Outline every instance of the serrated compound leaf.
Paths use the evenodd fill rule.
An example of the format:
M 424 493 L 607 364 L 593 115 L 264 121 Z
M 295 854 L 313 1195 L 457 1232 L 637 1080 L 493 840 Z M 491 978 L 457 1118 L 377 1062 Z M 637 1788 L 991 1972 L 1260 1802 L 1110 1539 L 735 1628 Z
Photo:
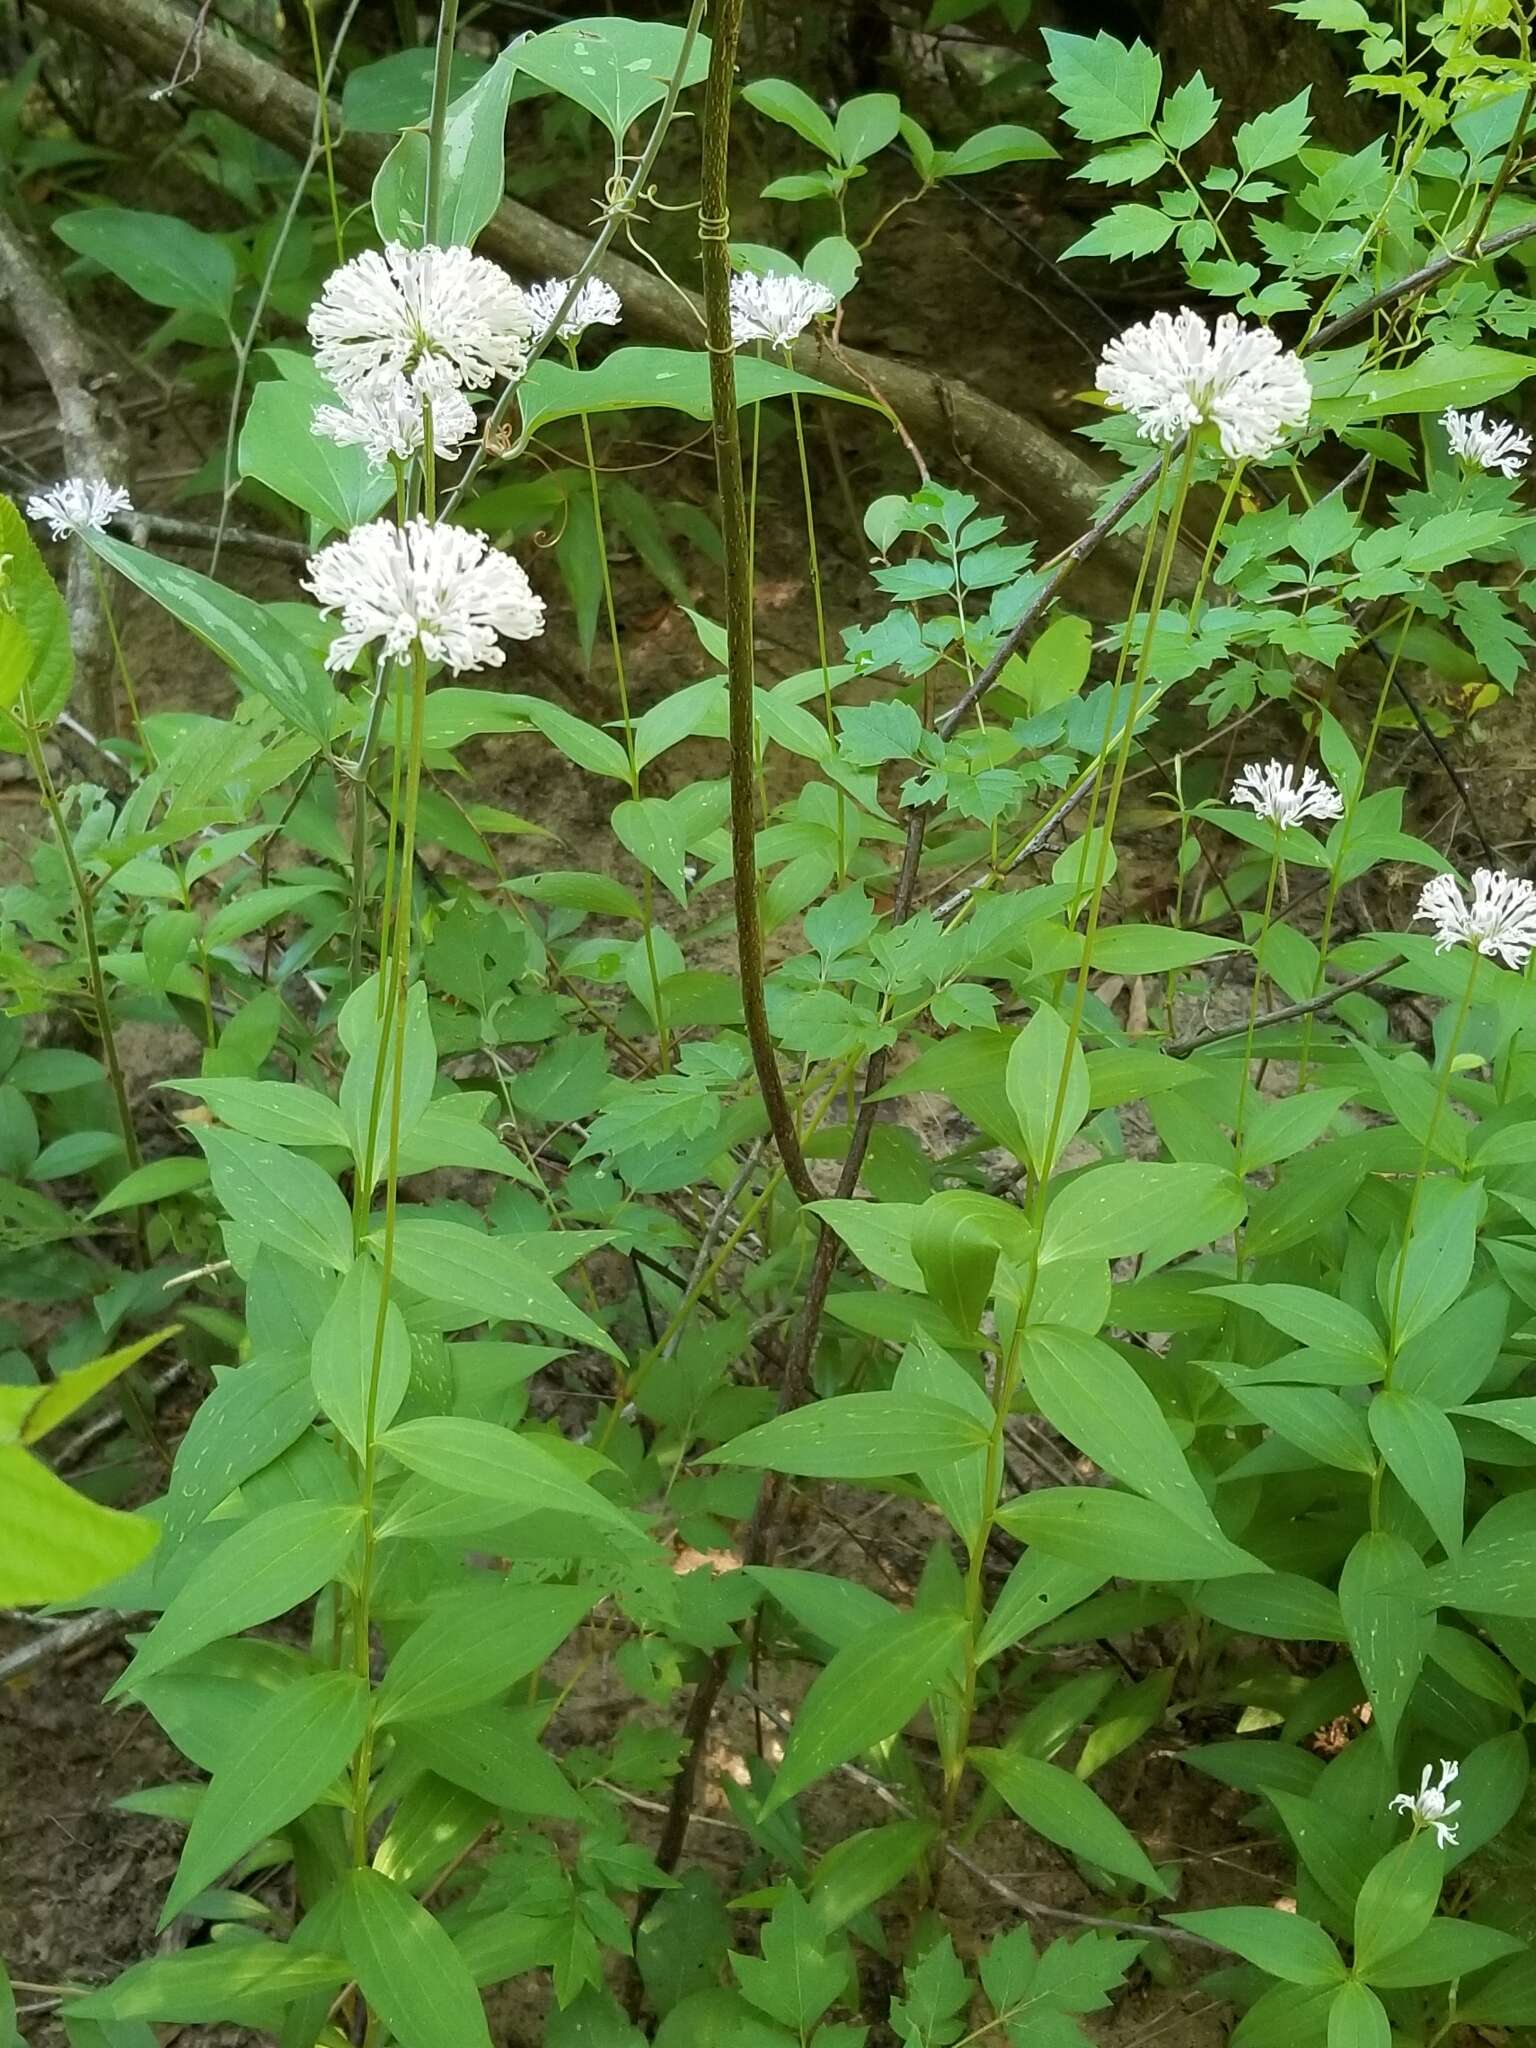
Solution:
M 344 1572 L 354 1553 L 362 1521 L 361 1507 L 302 1502 L 271 1508 L 238 1527 L 199 1565 L 194 1575 L 172 1599 L 111 1691 L 114 1697 L 210 1643 L 286 1613 Z
M 342 1884 L 338 1917 L 339 1942 L 371 2011 L 377 2014 L 401 2048 L 492 2048 L 483 2005 L 468 1968 L 441 1923 L 405 1889 L 370 1869 L 352 1871 Z
M 1081 1859 L 1136 1882 L 1155 1894 L 1166 1895 L 1167 1888 L 1137 1841 L 1097 1795 L 1071 1773 L 1041 1759 L 999 1749 L 971 1750 L 970 1758 L 985 1779 L 1026 1825 Z
M 766 1815 L 838 1766 L 903 1729 L 935 1690 L 956 1679 L 965 1629 L 962 1616 L 901 1614 L 885 1619 L 844 1646 L 818 1676 L 798 1711 L 781 1766 L 763 1809 Z
M 159 1925 L 163 1928 L 188 1902 L 267 1835 L 281 1829 L 316 1802 L 342 1772 L 360 1740 L 368 1719 L 370 1694 L 366 1680 L 351 1672 L 329 1671 L 306 1676 L 256 1706 L 197 1805 Z
M 870 1392 L 831 1397 L 778 1417 L 733 1439 L 714 1454 L 719 1461 L 803 1476 L 857 1478 L 893 1476 L 962 1457 L 987 1444 L 988 1434 L 975 1417 L 947 1402 L 916 1394 Z

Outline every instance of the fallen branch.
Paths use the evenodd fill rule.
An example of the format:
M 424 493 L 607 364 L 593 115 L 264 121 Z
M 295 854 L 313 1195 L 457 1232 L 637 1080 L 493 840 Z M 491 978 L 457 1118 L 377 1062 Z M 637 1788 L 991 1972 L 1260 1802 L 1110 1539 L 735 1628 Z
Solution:
M 110 1609 L 103 1609 L 51 1626 L 35 1639 L 0 1657 L 0 1684 L 19 1677 L 26 1672 L 132 1626 L 135 1616 Z
M 1091 520 L 1104 481 L 1077 450 L 1034 422 L 980 394 L 963 382 L 807 334 L 794 351 L 794 366 L 839 390 L 865 394 L 874 385 L 916 438 L 953 449 L 979 472 L 1024 499 L 1047 531 L 1072 531 Z M 316 93 L 211 26 L 201 39 L 198 70 L 180 88 L 302 160 L 309 148 L 318 106 Z M 73 25 L 134 60 L 158 87 L 171 75 L 187 44 L 188 16 L 164 0 L 39 0 L 41 14 Z M 591 238 L 505 199 L 478 239 L 478 250 L 524 275 L 570 275 L 586 258 Z M 699 299 L 640 264 L 609 254 L 601 273 L 624 297 L 626 327 L 654 341 L 697 348 L 704 335 Z M 355 191 L 366 191 L 389 147 L 389 138 L 343 134 L 340 107 L 333 103 L 334 165 L 338 178 Z M 1113 551 L 1134 556 L 1134 543 L 1115 541 Z
M 97 388 L 99 375 L 83 336 L 65 300 L 14 223 L 0 209 L 0 298 L 7 303 L 17 331 L 41 368 L 55 399 L 67 473 L 74 476 L 122 483 L 128 472 L 123 426 L 109 397 Z M 77 541 L 70 546 L 67 598 L 74 663 L 97 729 L 109 735 L 117 729 L 111 653 L 99 587 L 88 550 Z
M 1405 956 L 1396 955 L 1372 970 L 1335 985 L 1313 998 L 1283 1006 L 1257 1016 L 1252 1023 L 1255 1031 L 1296 1020 L 1326 1009 L 1343 998 L 1367 988 L 1404 964 Z M 1166 1055 L 1178 1058 L 1231 1038 L 1245 1035 L 1249 1027 L 1246 1019 L 1167 1041 L 1161 1048 Z

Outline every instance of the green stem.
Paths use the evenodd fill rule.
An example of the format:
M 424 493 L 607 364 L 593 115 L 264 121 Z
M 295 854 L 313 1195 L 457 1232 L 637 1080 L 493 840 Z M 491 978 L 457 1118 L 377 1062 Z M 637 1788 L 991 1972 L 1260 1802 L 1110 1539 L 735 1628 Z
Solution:
M 328 88 L 329 78 L 320 47 L 315 0 L 304 0 L 304 9 L 309 32 L 311 56 L 317 94 L 321 141 L 337 265 L 344 261 L 344 246 L 341 215 L 335 171 Z
M 1403 1241 L 1394 1276 L 1389 1316 L 1392 1354 L 1395 1358 L 1408 1254 L 1425 1184 L 1428 1165 L 1447 1098 L 1461 1036 L 1470 1014 L 1482 956 L 1474 944 L 1469 948 L 1470 966 L 1464 992 L 1449 1035 L 1429 1121 L 1416 1167 L 1403 1232 Z
M 370 1677 L 371 1605 L 376 1563 L 374 1510 L 377 1469 L 377 1411 L 396 1238 L 406 1013 L 412 930 L 412 892 L 406 882 L 400 889 L 388 971 L 393 990 L 393 1040 L 381 1039 L 380 1067 L 382 1071 L 384 1045 L 392 1050 L 389 1098 L 389 1129 L 384 1178 L 384 1219 L 380 1260 L 380 1305 L 373 1338 L 365 1412 L 360 1495 L 363 1517 L 363 1547 L 351 1617 L 354 1668 L 366 1683 Z M 413 650 L 411 670 L 411 722 L 401 835 L 402 873 L 408 877 L 414 856 L 426 699 L 426 663 L 419 644 Z M 353 1862 L 363 1868 L 368 1857 L 367 1830 L 374 1733 L 370 1720 L 355 1755 L 352 1778 L 351 1833 Z
M 94 550 L 87 549 L 87 554 L 114 659 L 114 663 L 127 705 L 133 731 L 144 751 L 148 768 L 153 771 L 157 764 L 154 751 L 144 731 L 135 689 L 122 644 L 101 563 Z
M 428 153 L 424 213 L 424 238 L 429 245 L 437 241 L 441 222 L 445 123 L 451 84 L 451 69 L 459 11 L 459 0 L 442 0 L 438 23 L 428 135 Z
M 1233 1131 L 1233 1140 L 1238 1176 L 1244 1176 L 1243 1149 L 1252 1060 L 1252 1051 L 1263 983 L 1262 959 L 1264 943 L 1270 926 L 1277 883 L 1282 863 L 1280 830 L 1277 825 L 1269 867 L 1259 933 L 1253 947 L 1254 967 L 1245 1029 Z M 1240 1224 L 1235 1239 L 1235 1265 L 1237 1277 L 1242 1278 L 1245 1258 L 1243 1230 Z
M 791 404 L 801 485 L 810 578 L 815 618 L 817 649 L 822 679 L 824 717 L 829 744 L 835 751 L 837 740 L 830 671 L 821 574 L 802 410 L 799 391 L 791 389 Z M 839 786 L 836 793 L 837 813 L 836 837 L 838 882 L 840 887 L 847 875 L 846 812 L 846 794 Z

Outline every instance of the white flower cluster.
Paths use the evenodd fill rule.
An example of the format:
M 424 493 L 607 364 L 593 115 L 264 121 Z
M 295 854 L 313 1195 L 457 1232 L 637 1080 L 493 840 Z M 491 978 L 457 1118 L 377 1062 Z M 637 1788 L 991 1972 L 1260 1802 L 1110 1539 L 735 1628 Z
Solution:
M 1522 472 L 1532 451 L 1532 443 L 1529 435 L 1505 421 L 1486 421 L 1483 410 L 1465 413 L 1449 407 L 1440 420 L 1446 430 L 1451 450 L 1470 468 L 1498 471 L 1507 478 L 1514 478 Z
M 1459 1774 L 1459 1766 L 1455 1761 L 1441 1760 L 1439 1784 L 1431 1783 L 1435 1773 L 1432 1765 L 1424 1766 L 1417 1794 L 1400 1793 L 1389 1802 L 1390 1811 L 1403 1811 L 1411 1815 L 1416 1833 L 1426 1827 L 1433 1827 L 1438 1848 L 1458 1845 L 1457 1829 L 1450 1817 L 1461 1810 L 1460 1800 L 1447 1803 L 1446 1793 Z
M 368 251 L 332 272 L 308 318 L 317 367 L 336 387 L 342 403 L 316 409 L 315 431 L 344 445 L 359 445 L 377 465 L 417 453 L 423 443 L 425 409 L 430 404 L 434 449 L 446 459 L 456 454 L 475 429 L 475 418 L 466 393 L 521 374 L 536 326 L 527 296 L 497 265 L 458 246 L 407 247 L 392 243 L 382 252 Z
M 1230 314 L 1220 315 L 1214 330 L 1197 314 L 1185 308 L 1176 316 L 1161 311 L 1112 340 L 1103 351 L 1098 386 L 1110 404 L 1133 414 L 1144 438 L 1167 446 L 1186 432 L 1208 426 L 1217 432 L 1223 453 L 1231 459 L 1264 457 L 1281 445 L 1287 429 L 1304 427 L 1310 413 L 1311 389 L 1301 361 L 1268 328 L 1247 326 Z
M 343 445 L 360 446 L 376 466 L 405 461 L 421 451 L 429 428 L 435 453 L 450 459 L 477 430 L 470 393 L 522 373 L 539 326 L 534 300 L 494 264 L 459 246 L 409 248 L 396 244 L 351 260 L 331 275 L 308 318 L 317 366 L 336 387 L 341 403 L 315 409 L 314 431 Z M 375 521 L 324 547 L 310 562 L 304 583 L 326 614 L 339 613 L 342 627 L 327 653 L 327 668 L 343 670 L 374 642 L 383 657 L 403 658 L 415 650 L 455 672 L 502 664 L 500 639 L 529 640 L 543 631 L 544 609 L 521 566 L 475 531 L 416 517 L 402 528 L 387 520 Z
M 479 531 L 416 518 L 402 529 L 386 519 L 374 522 L 325 547 L 310 563 L 304 583 L 325 613 L 339 612 L 344 627 L 329 649 L 326 666 L 334 671 L 348 666 L 364 647 L 377 640 L 385 656 L 404 657 L 418 644 L 428 660 L 444 664 L 455 672 L 501 664 L 504 657 L 496 636 L 522 641 L 536 637 L 543 631 L 544 608 L 516 559 L 493 548 Z
M 1234 805 L 1251 807 L 1257 816 L 1285 830 L 1305 820 L 1334 820 L 1343 814 L 1343 803 L 1336 789 L 1310 765 L 1301 769 L 1299 782 L 1292 766 L 1273 759 L 1266 764 L 1251 763 L 1246 765 L 1232 787 L 1230 800 Z
M 127 489 L 99 480 L 71 477 L 45 491 L 29 496 L 26 507 L 27 516 L 34 521 L 48 521 L 55 541 L 77 532 L 103 530 L 112 519 L 132 514 L 133 508 Z
M 603 280 L 593 277 L 584 283 L 556 330 L 558 340 L 575 345 L 592 326 L 618 326 L 622 317 L 622 302 L 616 290 Z M 569 278 L 551 278 L 528 287 L 526 295 L 533 324 L 534 340 L 543 340 L 567 296 L 573 280 Z
M 780 350 L 789 350 L 812 320 L 835 310 L 837 301 L 827 287 L 808 279 L 786 275 L 744 272 L 732 275 L 729 288 L 732 346 L 737 349 L 752 341 L 763 341 Z
M 1475 946 L 1482 955 L 1496 957 L 1513 970 L 1521 970 L 1536 945 L 1536 888 L 1529 880 L 1480 868 L 1474 872 L 1472 901 L 1469 907 L 1455 877 L 1447 872 L 1434 876 L 1423 886 L 1414 917 L 1434 924 L 1437 953 L 1462 944 Z

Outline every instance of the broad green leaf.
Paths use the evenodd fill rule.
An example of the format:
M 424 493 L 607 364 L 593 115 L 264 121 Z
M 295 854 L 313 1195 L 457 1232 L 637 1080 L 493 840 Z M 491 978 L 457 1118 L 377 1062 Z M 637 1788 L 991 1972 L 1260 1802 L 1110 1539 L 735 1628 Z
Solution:
M 394 1654 L 378 1692 L 377 1717 L 380 1725 L 453 1713 L 492 1699 L 539 1668 L 591 1608 L 597 1594 L 581 1587 L 510 1584 L 492 1576 L 486 1583 L 459 1587 L 436 1597 L 431 1611 Z
M 787 80 L 772 78 L 752 82 L 743 88 L 742 99 L 772 121 L 788 127 L 829 159 L 837 160 L 840 154 L 838 140 L 832 123 L 817 103 L 800 87 Z
M 590 1345 L 615 1359 L 622 1355 L 612 1338 L 526 1256 L 518 1243 L 463 1224 L 432 1218 L 405 1217 L 396 1225 L 394 1275 L 401 1285 L 431 1301 L 450 1304 L 485 1320 L 525 1322 Z
M 855 1580 L 816 1572 L 769 1566 L 748 1566 L 745 1571 L 802 1629 L 834 1648 L 852 1636 L 876 1625 L 896 1611 L 889 1600 Z
M 1000 1512 L 998 1520 L 1010 1533 L 1069 1563 L 1104 1575 L 1136 1580 L 1197 1580 L 1265 1570 L 1261 1561 L 1204 1527 L 1198 1527 L 1158 1504 L 1108 1487 L 1047 1488 L 1018 1497 Z
M 1213 1166 L 1126 1161 L 1100 1165 L 1075 1177 L 1053 1193 L 1047 1210 L 1040 1255 L 1042 1262 L 1071 1258 L 1128 1256 L 1157 1247 L 1162 1260 L 1225 1236 L 1243 1216 L 1244 1200 L 1233 1175 Z
M 1385 1366 L 1385 1352 L 1382 1337 L 1362 1314 L 1337 1297 L 1315 1289 L 1280 1283 L 1238 1283 L 1214 1286 L 1205 1291 L 1251 1310 L 1302 1346 L 1312 1346 L 1343 1357 L 1358 1358 L 1373 1365 Z
M 1316 1582 L 1293 1573 L 1274 1571 L 1247 1578 L 1238 1576 L 1212 1581 L 1198 1589 L 1194 1601 L 1202 1613 L 1239 1632 L 1282 1640 L 1343 1642 L 1347 1637 L 1336 1593 Z
M 335 1102 L 317 1090 L 291 1083 L 237 1078 L 214 1078 L 167 1082 L 166 1086 L 203 1100 L 222 1124 L 239 1133 L 284 1146 L 347 1146 L 347 1127 Z
M 999 1253 L 996 1234 L 988 1229 L 986 1218 L 977 1214 L 977 1205 L 987 1200 L 962 1190 L 946 1190 L 932 1196 L 918 1208 L 911 1235 L 912 1254 L 922 1274 L 928 1294 L 944 1309 L 959 1330 L 973 1336 L 978 1332 L 991 1290 Z
M 394 1302 L 385 1303 L 378 1266 L 366 1253 L 353 1262 L 315 1337 L 311 1357 L 312 1384 L 320 1406 L 355 1452 L 363 1456 L 368 1442 L 389 1427 L 405 1397 L 411 1378 L 411 1348 L 404 1319 Z
M 181 565 L 129 545 L 101 531 L 89 530 L 82 536 L 100 558 L 166 609 L 298 730 L 322 742 L 328 742 L 336 714 L 337 692 L 318 655 L 287 631 L 273 611 Z
M 959 1614 L 901 1613 L 885 1619 L 844 1646 L 817 1677 L 798 1710 L 781 1765 L 762 1811 L 765 1817 L 834 1768 L 902 1730 L 934 1692 L 957 1679 L 966 1623 Z
M 446 1931 L 432 1913 L 403 1888 L 371 1869 L 353 1870 L 341 1883 L 338 1919 L 339 1943 L 371 2011 L 385 2024 L 401 2048 L 492 2048 L 483 2007 L 471 1975 Z
M 53 221 L 54 231 L 69 248 L 95 262 L 128 285 L 140 297 L 156 306 L 205 314 L 227 326 L 236 283 L 236 264 L 226 242 L 194 227 L 177 216 L 105 206 L 66 215 Z
M 537 1438 L 520 1435 L 492 1423 L 464 1417 L 425 1417 L 395 1425 L 377 1440 L 378 1446 L 411 1470 L 450 1490 L 498 1502 L 514 1514 L 550 1509 L 598 1522 L 633 1543 L 642 1539 L 635 1519 L 601 1495 Z M 387 1516 L 381 1529 L 388 1534 Z
M 206 1184 L 210 1176 L 205 1159 L 185 1155 L 175 1155 L 152 1161 L 123 1177 L 89 1212 L 93 1219 L 139 1205 L 153 1205 Z
M 133 1570 L 152 1551 L 159 1532 L 152 1521 L 103 1506 L 67 1486 L 51 1469 L 19 1444 L 0 1444 L 0 1492 L 5 1502 L 5 1530 L 0 1539 L 0 1603 L 18 1606 L 77 1599 Z
M 847 1925 L 893 1890 L 924 1856 L 936 1837 L 936 1824 L 930 1821 L 896 1820 L 841 1838 L 822 1855 L 812 1874 L 808 1896 L 822 1930 L 831 1933 Z
M 9 713 L 18 705 L 25 684 L 30 716 L 45 730 L 67 701 L 74 676 L 68 612 L 61 591 L 48 570 L 21 513 L 8 497 L 0 495 L 0 562 L 5 570 L 0 583 L 11 639 L 0 647 L 0 748 L 17 752 L 26 750 L 21 731 Z M 26 1085 L 14 1071 L 10 1077 L 18 1087 Z M 64 1053 L 65 1048 L 49 1049 L 55 1058 Z
M 442 201 L 439 217 L 431 226 L 431 239 L 440 245 L 471 245 L 501 204 L 505 186 L 507 106 L 513 81 L 521 66 L 522 50 L 516 43 L 501 52 L 483 77 L 449 103 L 443 126 Z
M 1093 38 L 1047 29 L 1043 32 L 1049 53 L 1049 90 L 1062 106 L 1064 119 L 1076 134 L 1092 142 L 1110 141 L 1150 132 L 1162 86 L 1162 66 L 1156 54 L 1139 41 L 1127 47 L 1103 30 Z
M 285 2006 L 308 1993 L 330 1994 L 339 1990 L 349 1976 L 347 1965 L 335 1957 L 252 1936 L 243 1936 L 134 1964 L 105 1988 L 66 2003 L 61 2016 L 113 2024 L 144 2020 L 185 2027 L 231 2023 L 273 2032 L 280 2029 Z
M 1409 1498 L 1422 1512 L 1450 1558 L 1460 1549 L 1463 1531 L 1465 1467 L 1460 1441 L 1448 1417 L 1422 1395 L 1384 1388 L 1373 1397 L 1368 1412 L 1369 1428 L 1388 1466 Z
M 341 402 L 316 376 L 317 391 L 282 377 L 264 382 L 253 392 L 238 443 L 239 474 L 260 482 L 318 522 L 321 529 L 345 533 L 373 518 L 395 494 L 392 471 L 376 467 L 358 446 L 342 446 L 314 429 L 315 405 Z
M 1459 1554 L 1429 1572 L 1428 1595 L 1439 1605 L 1455 1605 L 1471 1612 L 1536 1620 L 1536 1575 L 1530 1567 L 1536 1544 L 1536 1493 L 1524 1492 L 1496 1501 L 1471 1529 Z
M 977 175 L 1011 163 L 1056 158 L 1058 151 L 1034 129 L 1015 123 L 1002 123 L 986 127 L 966 138 L 954 149 L 940 153 L 940 176 L 951 177 Z
M 1065 1562 L 1044 1552 L 1031 1550 L 1017 1561 L 996 1600 L 976 1646 L 977 1665 L 983 1664 L 1098 1591 L 1108 1574 Z
M 599 120 L 617 143 L 628 128 L 651 108 L 660 105 L 687 49 L 687 62 L 680 80 L 684 88 L 703 82 L 709 64 L 709 40 L 698 33 L 687 46 L 683 29 L 673 24 L 605 15 L 566 22 L 520 41 L 514 48 L 519 71 L 574 102 Z
M 15 1425 L 15 1438 L 25 1444 L 33 1444 L 51 1432 L 148 1353 L 180 1332 L 180 1325 L 169 1325 L 103 1356 L 62 1372 L 33 1395 L 31 1390 L 5 1390 L 20 1393 L 23 1401 Z M 0 1443 L 10 1435 L 4 1411 L 0 1409 Z
M 1365 1983 L 1351 1980 L 1343 1984 L 1333 1996 L 1328 2012 L 1327 2048 L 1391 2048 L 1392 2029 L 1385 2009 L 1376 1995 Z
M 1140 1375 L 1117 1351 L 1099 1339 L 1064 1327 L 1030 1326 L 1022 1341 L 1023 1374 L 1030 1396 L 1051 1425 L 1096 1464 L 1181 1519 L 1219 1538 L 1206 1497 L 1190 1468 L 1164 1412 Z
M 835 125 L 835 139 L 837 154 L 843 164 L 852 166 L 864 162 L 896 138 L 901 116 L 900 100 L 893 93 L 868 93 L 844 102 L 838 109 Z
M 828 1198 L 809 1205 L 809 1211 L 828 1225 L 868 1271 L 895 1286 L 922 1293 L 926 1283 L 911 1250 L 912 1235 L 921 1205 L 895 1202 L 874 1202 Z
M 1233 1397 L 1262 1424 L 1318 1462 L 1346 1471 L 1369 1475 L 1377 1466 L 1363 1412 L 1327 1388 L 1316 1386 L 1250 1385 L 1240 1378 L 1226 1380 Z
M 418 45 L 351 68 L 342 91 L 342 110 L 348 132 L 361 134 L 388 134 L 427 122 L 431 106 L 435 53 L 430 45 Z M 452 95 L 458 97 L 486 73 L 485 63 L 456 49 L 450 59 L 449 84 Z
M 1382 1531 L 1368 1532 L 1358 1538 L 1343 1567 L 1339 1585 L 1340 1605 L 1352 1654 L 1368 1692 L 1381 1740 L 1390 1752 L 1427 1653 L 1434 1623 L 1427 1595 L 1427 1579 L 1418 1556 L 1402 1538 Z
M 1095 1793 L 1072 1774 L 1051 1763 L 1010 1750 L 971 1749 L 970 1758 L 987 1782 L 1029 1827 L 1084 1861 L 1130 1879 L 1158 1896 L 1167 1896 L 1167 1888 L 1137 1841 Z
M 574 369 L 547 356 L 535 363 L 520 386 L 523 434 L 538 432 L 559 419 L 610 412 L 662 409 L 705 420 L 710 416 L 709 366 L 703 351 L 649 347 L 621 347 L 592 369 Z M 874 400 L 827 385 L 778 361 L 742 355 L 733 361 L 737 406 L 756 404 L 794 392 L 810 397 L 877 407 Z
M 1007 1057 L 1006 1096 L 1023 1132 L 1026 1158 L 1037 1180 L 1047 1180 L 1089 1111 L 1089 1073 L 1080 1044 L 1054 1009 L 1041 1003 L 1014 1042 Z
M 812 1477 L 868 1478 L 894 1476 L 949 1459 L 961 1457 L 987 1444 L 988 1434 L 974 1417 L 949 1403 L 916 1394 L 869 1392 L 832 1397 L 786 1413 L 738 1436 L 712 1454 L 718 1461 Z
M 1177 1924 L 1205 1936 L 1256 1965 L 1270 1975 L 1301 1985 L 1319 1985 L 1343 1981 L 1346 1971 L 1334 1943 L 1322 1927 L 1298 1913 L 1262 1907 L 1240 1906 L 1172 1914 L 1167 1916 Z
M 545 1704 L 514 1709 L 488 1703 L 419 1721 L 395 1721 L 391 1739 L 406 1757 L 442 1779 L 497 1807 L 521 1816 L 588 1821 L 592 1812 L 566 1780 L 558 1764 L 537 1738 L 548 1713 Z
M 304 1502 L 272 1507 L 235 1529 L 199 1567 L 189 1582 L 172 1599 L 108 1695 L 114 1698 L 207 1644 L 286 1613 L 347 1570 L 362 1522 L 361 1507 Z
M 314 1420 L 318 1407 L 306 1352 L 296 1351 L 252 1359 L 224 1372 L 197 1409 L 178 1448 L 166 1502 L 165 1527 L 168 1543 L 176 1544 L 241 1484 L 271 1463 L 300 1438 Z
M 322 1797 L 345 1768 L 368 1722 L 370 1695 L 367 1681 L 351 1672 L 323 1671 L 300 1679 L 254 1707 L 236 1746 L 213 1776 L 197 1806 L 159 1923 L 162 1928 L 192 1899 L 261 1840 L 284 1827 Z
M 1366 1977 L 1387 1958 L 1411 1947 L 1433 1917 L 1444 1874 L 1444 1858 L 1428 1829 L 1397 1845 L 1374 1865 L 1362 1883 L 1354 1914 L 1355 1968 Z
M 255 1244 L 289 1256 L 310 1269 L 345 1271 L 352 1262 L 352 1225 L 347 1203 L 333 1179 L 316 1162 L 263 1140 L 213 1128 L 196 1132 L 209 1164 L 215 1194 L 233 1224 Z
M 1436 1917 L 1415 1936 L 1411 1946 L 1376 1963 L 1367 1973 L 1372 1984 L 1381 1989 L 1411 1988 L 1442 1983 L 1468 1975 L 1520 1952 L 1530 1953 L 1518 1937 L 1502 1929 L 1469 1920 Z

